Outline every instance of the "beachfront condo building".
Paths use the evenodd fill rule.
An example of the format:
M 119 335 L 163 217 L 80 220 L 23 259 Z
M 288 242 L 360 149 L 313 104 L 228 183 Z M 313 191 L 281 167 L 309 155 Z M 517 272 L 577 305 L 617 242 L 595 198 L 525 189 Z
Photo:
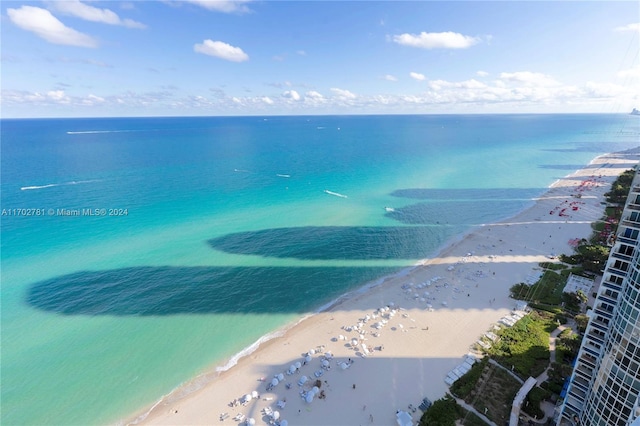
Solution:
M 640 214 L 640 174 L 637 170 L 617 229 L 615 240 L 608 259 L 593 307 L 588 313 L 589 321 L 574 367 L 558 419 L 558 425 L 589 426 L 640 426 Z

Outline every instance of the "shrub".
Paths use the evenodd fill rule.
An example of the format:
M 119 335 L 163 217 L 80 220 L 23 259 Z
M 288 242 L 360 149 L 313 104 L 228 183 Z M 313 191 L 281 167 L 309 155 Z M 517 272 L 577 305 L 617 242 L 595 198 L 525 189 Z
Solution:
M 484 369 L 488 362 L 488 358 L 484 358 L 479 362 L 474 364 L 469 372 L 465 374 L 451 385 L 450 390 L 452 394 L 462 399 L 466 398 L 469 393 L 474 389 L 483 372 Z
M 534 387 L 528 394 L 523 404 L 522 409 L 524 412 L 535 418 L 544 418 L 544 412 L 540 408 L 540 403 L 551 396 L 550 392 L 543 389 L 539 387 Z
M 435 401 L 423 414 L 419 422 L 419 426 L 455 426 L 456 422 L 463 414 L 461 407 L 457 403 L 450 395 L 446 395 L 445 397 Z

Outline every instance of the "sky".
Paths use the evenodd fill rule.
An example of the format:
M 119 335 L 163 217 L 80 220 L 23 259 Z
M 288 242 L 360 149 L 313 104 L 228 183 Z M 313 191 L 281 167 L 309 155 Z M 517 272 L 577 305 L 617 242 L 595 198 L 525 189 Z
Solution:
M 4 118 L 246 115 L 517 113 L 626 113 L 640 106 L 640 3 L 635 1 L 468 1 L 309 1 L 185 0 L 121 1 L 55 0 L 37 1 L 3 0 L 0 6 L 1 87 L 0 116 Z

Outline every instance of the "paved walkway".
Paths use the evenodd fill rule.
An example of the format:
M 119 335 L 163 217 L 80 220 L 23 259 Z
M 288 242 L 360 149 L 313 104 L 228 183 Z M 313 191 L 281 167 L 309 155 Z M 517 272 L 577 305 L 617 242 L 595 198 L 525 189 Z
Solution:
M 457 403 L 464 408 L 469 411 L 472 412 L 480 418 L 487 424 L 493 426 L 497 426 L 496 424 L 489 419 L 483 414 L 479 412 L 472 406 L 468 404 L 463 400 L 458 398 L 455 398 Z
M 555 329 L 550 335 L 549 339 L 550 363 L 548 367 L 536 378 L 538 387 L 542 383 L 548 379 L 548 371 L 553 363 L 556 362 L 556 339 L 564 330 L 568 328 L 568 324 L 564 324 Z

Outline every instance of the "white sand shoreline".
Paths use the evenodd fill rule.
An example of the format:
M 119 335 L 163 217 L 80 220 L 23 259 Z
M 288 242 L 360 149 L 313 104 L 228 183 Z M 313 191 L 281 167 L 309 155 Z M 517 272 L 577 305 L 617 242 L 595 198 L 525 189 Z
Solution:
M 514 216 L 495 223 L 477 226 L 445 243 L 429 258 L 342 295 L 302 318 L 262 338 L 231 358 L 225 365 L 188 382 L 137 416 L 129 423 L 170 424 L 206 424 L 220 421 L 219 415 L 226 412 L 230 415 L 223 423 L 234 424 L 233 417 L 238 414 L 256 418 L 256 424 L 264 424 L 267 419 L 260 412 L 267 407 L 275 408 L 276 401 L 287 398 L 286 408 L 280 410 L 289 424 L 328 425 L 393 424 L 395 410 L 418 405 L 423 395 L 435 400 L 443 395 L 447 387 L 443 380 L 449 370 L 459 364 L 472 343 L 498 319 L 510 312 L 516 302 L 508 298 L 508 290 L 513 284 L 523 281 L 539 263 L 553 253 L 569 253 L 568 239 L 576 237 L 588 237 L 591 232 L 590 224 L 602 216 L 602 194 L 607 191 L 617 175 L 638 161 L 637 155 L 625 152 L 598 156 L 582 169 L 556 181 L 546 192 Z M 302 374 L 313 375 L 320 365 L 317 355 L 300 373 L 285 376 L 285 381 L 291 384 L 290 390 L 280 383 L 270 393 L 258 378 L 270 378 L 283 372 L 309 350 L 318 346 L 334 352 L 333 368 L 324 374 L 326 399 L 308 404 L 299 397 L 297 381 Z M 365 337 L 372 347 L 384 346 L 384 351 L 374 351 L 371 357 L 362 358 L 344 341 L 334 341 L 341 334 L 352 338 L 354 334 L 343 329 L 391 302 L 403 308 L 375 338 L 373 329 L 365 327 Z M 425 302 L 425 286 L 414 296 L 422 282 L 436 276 L 441 276 L 448 285 L 431 291 Z M 244 406 L 230 407 L 227 403 L 255 390 L 261 393 L 261 398 Z M 350 358 L 356 360 L 348 370 L 338 371 L 339 363 Z M 572 197 L 580 187 L 586 194 L 581 198 Z M 566 212 L 569 201 L 579 209 Z M 433 296 L 432 310 L 425 309 Z M 419 409 L 413 419 L 419 419 Z

